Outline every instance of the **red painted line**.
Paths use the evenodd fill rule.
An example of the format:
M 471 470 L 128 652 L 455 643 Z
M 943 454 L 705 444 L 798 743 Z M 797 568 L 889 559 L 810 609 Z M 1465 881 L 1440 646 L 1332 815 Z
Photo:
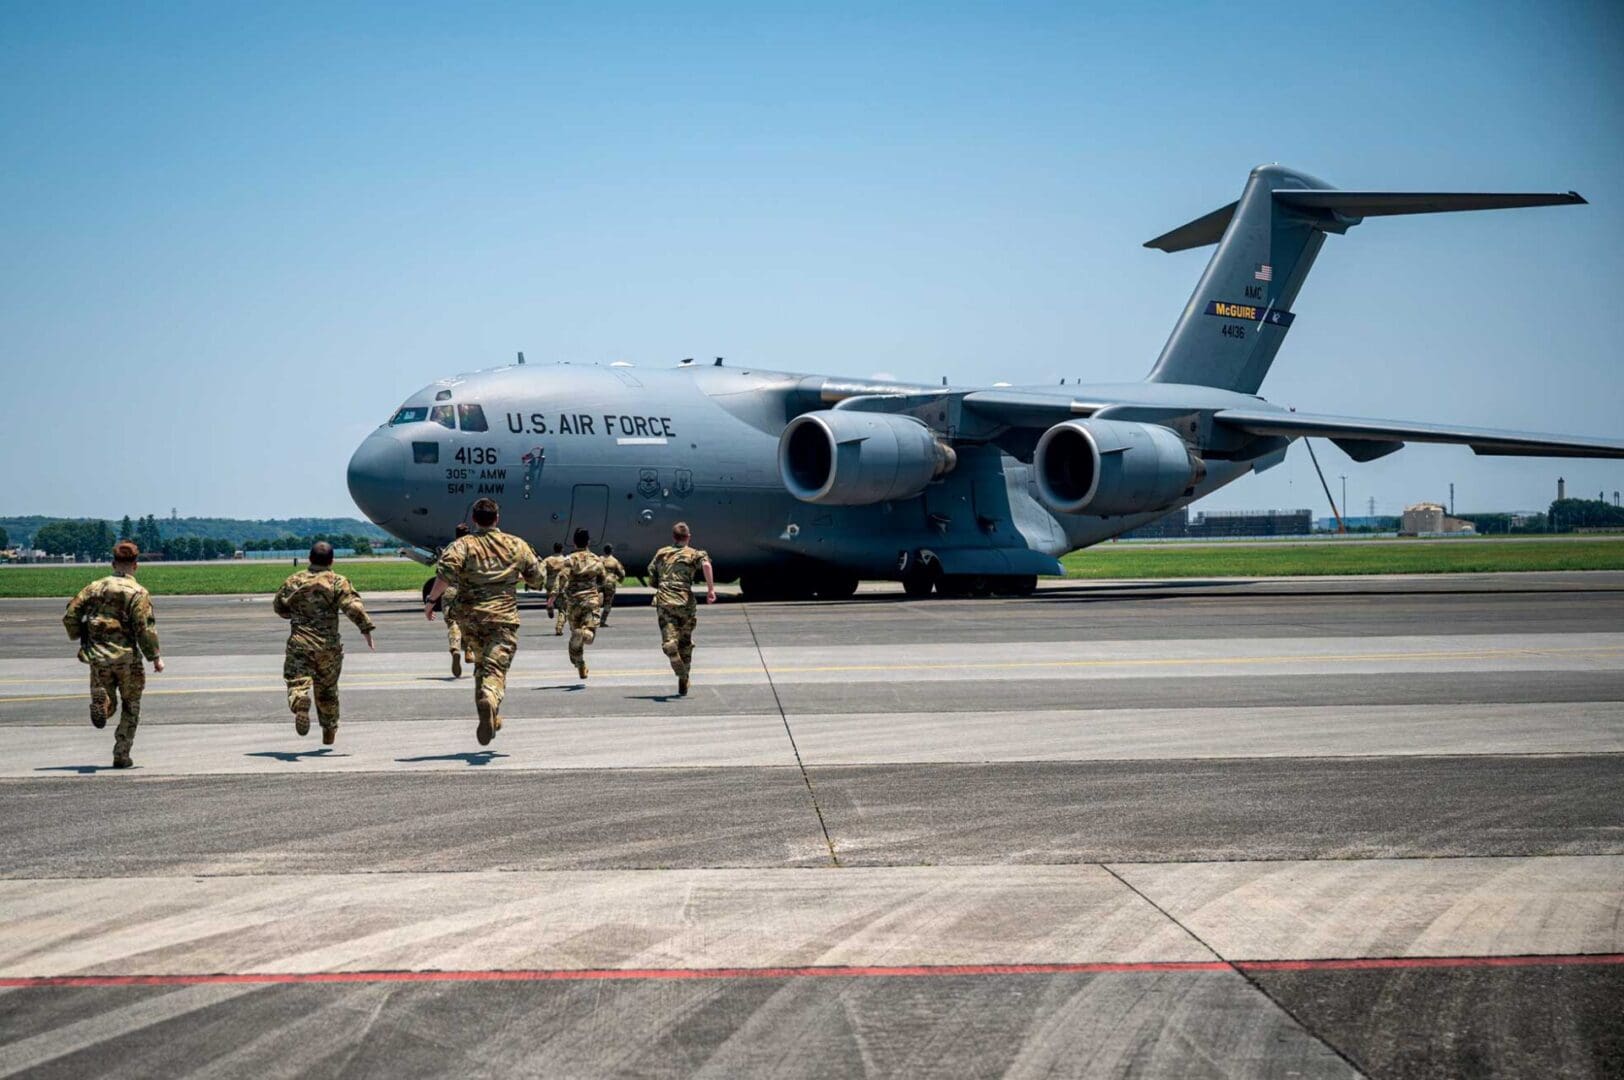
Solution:
M 1244 972 L 1523 967 L 1624 964 L 1624 954 L 1582 954 L 1543 956 L 1335 959 L 1224 962 L 1208 961 L 970 965 L 746 967 L 722 968 L 459 970 L 111 975 L 80 975 L 0 978 L 0 988 L 175 986 L 227 984 L 295 984 L 608 981 L 623 980 L 669 980 L 918 977 L 1150 973 L 1239 970 Z
M 1373 958 L 1255 961 L 1237 961 L 1232 965 L 1242 972 L 1436 969 L 1469 968 L 1479 969 L 1548 966 L 1609 965 L 1624 965 L 1624 954 L 1565 954 L 1560 955 Z

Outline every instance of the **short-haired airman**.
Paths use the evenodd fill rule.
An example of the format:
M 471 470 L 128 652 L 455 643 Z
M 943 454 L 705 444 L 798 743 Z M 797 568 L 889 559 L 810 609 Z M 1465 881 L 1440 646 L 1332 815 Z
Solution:
M 309 550 L 308 567 L 291 575 L 273 597 L 273 611 L 291 623 L 285 650 L 284 671 L 288 706 L 294 716 L 295 730 L 301 737 L 309 733 L 312 697 L 323 734 L 324 745 L 334 744 L 340 719 L 338 685 L 343 663 L 343 648 L 338 619 L 341 613 L 350 619 L 360 631 L 369 649 L 374 648 L 372 634 L 375 628 L 357 591 L 345 577 L 332 571 L 334 552 L 331 543 L 317 541 Z
M 464 640 L 475 652 L 476 739 L 487 746 L 501 726 L 500 710 L 505 694 L 506 677 L 518 645 L 519 616 L 516 595 L 520 580 L 532 588 L 544 587 L 547 572 L 527 542 L 499 529 L 500 509 L 494 499 L 480 498 L 471 507 L 474 528 L 470 535 L 457 539 L 443 550 L 437 563 L 437 579 L 425 601 L 425 617 L 434 619 L 434 606 L 449 586 L 458 589 Z
M 702 572 L 706 585 L 707 604 L 716 602 L 713 567 L 706 552 L 690 547 L 691 533 L 686 523 L 677 522 L 672 529 L 673 544 L 658 550 L 647 568 L 647 580 L 655 590 L 655 603 L 662 639 L 662 649 L 668 657 L 678 680 L 678 695 L 686 695 L 689 688 L 693 647 L 693 635 L 697 621 L 697 608 L 692 589 L 696 576 Z
M 112 573 L 85 586 L 68 604 L 63 621 L 68 636 L 79 641 L 78 659 L 90 667 L 90 717 L 92 725 L 100 730 L 117 710 L 121 719 L 115 731 L 113 767 L 128 768 L 133 764 L 130 754 L 139 721 L 145 681 L 143 657 L 152 663 L 155 674 L 165 670 L 148 591 L 135 581 L 140 551 L 131 540 L 117 542 L 113 550 Z

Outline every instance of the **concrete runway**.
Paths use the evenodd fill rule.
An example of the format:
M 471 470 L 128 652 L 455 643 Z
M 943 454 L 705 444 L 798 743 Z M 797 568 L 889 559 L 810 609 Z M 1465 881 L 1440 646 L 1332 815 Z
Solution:
M 0 1075 L 612 1075 L 1603 1076 L 1624 1074 L 1624 573 L 1056 585 L 1029 599 L 907 602 L 881 588 L 843 604 L 721 604 L 701 611 L 694 693 L 677 699 L 645 596 L 632 589 L 593 649 L 583 686 L 541 611 L 529 605 L 501 735 L 486 750 L 474 742 L 471 679 L 450 680 L 442 630 L 405 596 L 374 598 L 379 653 L 350 640 L 338 745 L 294 735 L 279 682 L 283 625 L 260 598 L 157 598 L 168 672 L 150 677 L 133 771 L 110 771 L 111 735 L 86 723 L 85 676 L 60 628 L 61 601 L 0 602 Z

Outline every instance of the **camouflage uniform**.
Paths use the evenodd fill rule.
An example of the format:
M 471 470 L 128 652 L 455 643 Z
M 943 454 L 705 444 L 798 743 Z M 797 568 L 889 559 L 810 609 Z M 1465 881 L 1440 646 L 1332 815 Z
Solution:
M 606 622 L 619 584 L 624 581 L 627 575 L 624 566 L 616 556 L 606 555 L 601 558 L 606 577 L 601 588 L 602 596 L 602 617 L 599 624 Z
M 476 529 L 472 534 L 456 540 L 442 552 L 436 567 L 439 578 L 458 590 L 464 643 L 474 654 L 476 707 L 480 714 L 480 739 L 483 746 L 500 726 L 499 710 L 503 700 L 507 673 L 516 650 L 519 621 L 516 593 L 520 579 L 533 589 L 545 587 L 546 570 L 526 541 L 493 527 Z
M 81 642 L 77 658 L 90 666 L 91 720 L 100 729 L 115 710 L 120 711 L 120 721 L 115 731 L 114 762 L 127 761 L 139 722 L 141 699 L 145 684 L 143 658 L 157 660 L 161 652 L 148 591 L 130 575 L 115 573 L 85 586 L 68 605 L 63 620 L 68 636 Z
M 447 629 L 447 637 L 449 650 L 454 656 L 460 654 L 465 662 L 472 664 L 475 658 L 471 647 L 465 645 L 461 621 L 463 613 L 458 603 L 459 595 L 455 588 L 449 586 L 442 595 L 442 611 Z
M 606 578 L 604 560 L 589 550 L 576 550 L 567 559 L 558 579 L 558 592 L 561 600 L 566 604 L 571 631 L 569 643 L 569 659 L 585 674 L 584 647 L 594 640 L 602 605 L 602 588 Z
M 375 628 L 356 590 L 346 578 L 327 567 L 309 567 L 288 577 L 273 599 L 273 611 L 291 623 L 284 664 L 288 708 L 306 726 L 313 698 L 323 732 L 336 732 L 341 717 L 337 690 L 343 662 L 343 648 L 338 621 L 340 612 L 349 618 L 361 632 L 370 634 Z
M 546 572 L 545 581 L 545 589 L 548 599 L 556 608 L 555 636 L 561 635 L 567 619 L 567 609 L 559 598 L 557 588 L 558 578 L 567 561 L 567 556 L 555 553 L 542 561 Z
M 655 602 L 662 638 L 662 648 L 679 680 L 686 680 L 689 676 L 693 647 L 692 637 L 697 621 L 697 606 L 692 590 L 693 584 L 708 556 L 706 552 L 689 547 L 665 546 L 658 551 L 649 565 L 646 578 L 655 589 Z

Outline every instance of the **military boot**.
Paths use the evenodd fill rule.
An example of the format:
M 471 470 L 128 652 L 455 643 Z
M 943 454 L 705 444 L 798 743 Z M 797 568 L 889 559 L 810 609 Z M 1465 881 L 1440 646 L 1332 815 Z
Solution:
M 679 696 L 687 696 L 689 688 L 689 677 L 685 675 L 678 677 L 678 692 Z
M 462 659 L 458 653 L 453 652 L 451 656 L 451 670 L 454 678 L 460 678 L 463 672 Z
M 476 739 L 482 747 L 489 744 L 494 736 L 493 711 L 485 699 L 481 698 L 475 702 L 479 717 L 476 729 Z
M 133 762 L 127 751 L 121 752 L 115 749 L 113 761 L 113 768 L 118 769 L 125 769 L 133 766 Z
M 294 725 L 297 734 L 302 737 L 308 735 L 310 728 L 310 719 L 308 710 L 300 710 L 295 712 L 294 717 Z
M 90 720 L 94 728 L 99 729 L 104 729 L 107 722 L 107 713 L 93 700 L 90 707 Z
M 324 745 L 332 745 L 335 743 L 337 730 L 335 725 L 334 727 L 324 727 L 322 741 Z
M 493 735 L 501 730 L 502 726 L 502 719 L 499 713 L 493 713 L 491 720 L 491 724 Z
M 584 680 L 588 678 L 588 667 L 583 657 L 583 659 L 575 664 L 579 677 Z

